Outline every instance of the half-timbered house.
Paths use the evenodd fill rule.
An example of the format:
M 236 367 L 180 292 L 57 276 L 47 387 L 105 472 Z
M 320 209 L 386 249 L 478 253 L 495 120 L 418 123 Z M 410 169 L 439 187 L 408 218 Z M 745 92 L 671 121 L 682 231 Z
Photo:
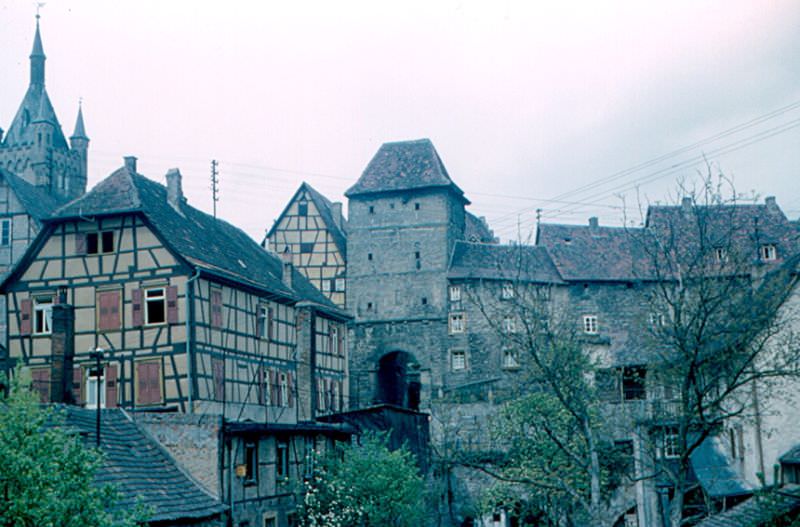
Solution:
M 88 193 L 62 207 L 44 223 L 44 228 L 3 286 L 8 303 L 9 357 L 28 366 L 43 400 L 70 400 L 88 407 L 118 407 L 138 411 L 170 411 L 223 417 L 224 454 L 220 458 L 220 498 L 231 507 L 233 516 L 254 525 L 272 519 L 283 526 L 294 505 L 294 495 L 309 449 L 342 433 L 338 427 L 316 423 L 315 416 L 346 408 L 348 391 L 345 331 L 346 315 L 315 288 L 294 267 L 258 245 L 242 231 L 189 206 L 181 191 L 181 174 L 175 169 L 168 171 L 166 187 L 137 174 L 135 157 Z
M 346 225 L 340 202 L 332 202 L 304 181 L 266 235 L 264 243 L 277 253 L 284 255 L 321 291 L 338 306 L 345 307 Z

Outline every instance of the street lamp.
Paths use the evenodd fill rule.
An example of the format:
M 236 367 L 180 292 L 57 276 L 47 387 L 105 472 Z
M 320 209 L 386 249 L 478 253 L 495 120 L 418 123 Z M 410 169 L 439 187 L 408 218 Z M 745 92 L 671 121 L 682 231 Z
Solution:
M 102 370 L 101 361 L 104 357 L 104 351 L 101 347 L 97 347 L 94 351 L 90 350 L 89 357 L 95 360 L 96 367 L 95 372 L 96 379 L 95 384 L 96 395 L 95 399 L 96 413 L 96 445 L 99 449 L 100 444 L 101 410 L 101 384 Z

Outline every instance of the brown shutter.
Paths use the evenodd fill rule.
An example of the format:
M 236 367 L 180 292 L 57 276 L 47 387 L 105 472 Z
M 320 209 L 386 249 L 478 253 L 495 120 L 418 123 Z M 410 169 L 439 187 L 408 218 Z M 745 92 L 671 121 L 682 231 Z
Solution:
M 272 369 L 269 370 L 270 386 L 270 406 L 276 406 L 278 400 L 276 395 L 277 391 L 276 372 Z
M 222 401 L 224 397 L 224 359 L 212 359 L 212 366 L 214 397 L 215 400 Z
M 87 254 L 87 235 L 84 233 L 76 233 L 75 238 L 75 253 L 78 255 L 83 255 Z
M 83 384 L 83 369 L 79 366 L 75 365 L 73 368 L 72 381 L 72 391 L 75 404 L 79 405 L 83 404 L 82 392 Z
M 344 356 L 344 328 L 340 327 L 337 333 L 337 354 L 340 356 Z
M 160 364 L 157 362 L 145 362 L 137 364 L 137 404 L 146 405 L 157 404 L 161 402 L 161 387 Z
M 293 407 L 293 377 L 291 372 L 287 372 L 287 392 L 288 390 L 287 398 L 289 408 Z
M 172 324 L 178 323 L 177 291 L 177 286 L 170 286 L 166 288 L 167 308 L 167 323 Z
M 49 402 L 50 398 L 50 368 L 39 368 L 31 370 L 32 382 L 32 389 L 39 394 L 40 402 L 45 403 Z
M 273 340 L 273 327 L 274 323 L 273 318 L 273 310 L 270 306 L 267 311 L 267 336 L 269 340 Z
M 132 292 L 132 322 L 134 327 L 138 327 L 143 325 L 143 309 L 142 300 L 143 294 L 142 289 L 134 289 Z
M 264 387 L 264 371 L 263 366 L 258 366 L 257 392 L 258 396 L 258 403 L 263 405 L 265 400 Z
M 32 307 L 33 307 L 31 299 L 24 299 L 20 301 L 20 335 L 30 335 L 32 327 L 31 320 L 32 322 Z
M 121 328 L 120 305 L 120 291 L 106 291 L 98 294 L 97 304 L 99 312 L 98 315 L 98 329 L 102 331 L 115 330 Z
M 212 290 L 210 295 L 211 313 L 211 322 L 212 326 L 218 328 L 222 326 L 222 292 L 219 290 Z
M 107 365 L 105 372 L 106 398 L 106 408 L 116 408 L 117 406 L 118 389 L 117 382 L 117 365 Z

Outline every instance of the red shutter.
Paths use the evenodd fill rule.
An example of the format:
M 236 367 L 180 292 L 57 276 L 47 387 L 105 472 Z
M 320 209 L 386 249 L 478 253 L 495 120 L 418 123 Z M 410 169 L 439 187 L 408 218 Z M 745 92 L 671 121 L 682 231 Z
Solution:
M 121 328 L 120 305 L 120 291 L 106 291 L 98 294 L 98 307 L 99 311 L 98 318 L 98 329 L 102 331 L 115 330 Z
M 143 325 L 143 308 L 142 301 L 143 293 L 141 289 L 134 289 L 132 292 L 132 322 L 134 327 L 138 327 Z
M 177 286 L 170 286 L 166 288 L 167 308 L 167 323 L 172 324 L 178 323 L 177 291 Z
M 50 398 L 50 368 L 38 368 L 31 370 L 32 382 L 33 380 L 32 387 L 35 392 L 39 393 L 40 402 L 45 403 L 49 402 Z
M 20 335 L 30 335 L 32 327 L 31 323 L 32 317 L 32 299 L 24 299 L 20 301 Z
M 224 381 L 224 359 L 212 359 L 212 367 L 214 391 L 214 400 L 222 401 L 224 397 L 224 390 L 225 386 Z
M 73 367 L 72 384 L 72 391 L 75 404 L 79 405 L 83 404 L 82 392 L 83 384 L 83 371 L 81 367 L 77 365 Z
M 210 295 L 211 313 L 211 322 L 212 326 L 218 328 L 222 326 L 222 292 L 219 290 L 212 290 Z
M 159 404 L 161 401 L 161 385 L 160 364 L 157 362 L 145 362 L 137 364 L 137 404 L 146 405 Z
M 287 372 L 287 392 L 288 390 L 287 398 L 289 407 L 293 407 L 293 377 L 291 372 Z
M 87 237 L 85 233 L 76 233 L 75 238 L 75 253 L 78 255 L 85 255 L 87 252 Z
M 118 391 L 117 380 L 117 369 L 116 365 L 108 365 L 105 370 L 106 400 L 106 408 L 116 408 L 117 406 Z

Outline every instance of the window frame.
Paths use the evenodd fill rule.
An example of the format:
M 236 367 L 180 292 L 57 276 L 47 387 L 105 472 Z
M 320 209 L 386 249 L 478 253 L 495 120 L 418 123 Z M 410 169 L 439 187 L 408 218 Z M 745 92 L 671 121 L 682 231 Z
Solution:
M 100 406 L 101 410 L 107 408 L 106 395 L 107 388 L 106 381 L 106 367 L 101 366 L 100 371 L 101 375 L 91 375 L 96 371 L 96 367 L 89 367 L 85 368 L 86 375 L 84 380 L 85 398 L 85 408 L 90 409 L 97 409 L 97 402 L 92 400 L 98 393 L 95 385 L 99 383 Z
M 85 233 L 86 240 L 85 255 L 97 255 L 110 254 L 115 252 L 115 230 L 100 230 L 91 232 Z
M 466 350 L 460 349 L 451 349 L 450 352 L 450 371 L 454 372 L 467 371 L 467 357 Z M 457 357 L 459 358 L 457 362 Z M 457 363 L 459 367 L 457 367 Z
M 307 217 L 308 215 L 308 201 L 303 200 L 298 202 L 298 210 L 297 212 L 298 216 L 303 217 Z
M 450 302 L 455 303 L 460 302 L 462 297 L 462 289 L 460 284 L 450 284 L 448 290 L 448 298 Z
M 521 368 L 521 365 L 519 361 L 519 355 L 515 349 L 511 348 L 506 348 L 502 350 L 503 354 L 501 360 L 501 368 L 505 370 L 517 370 Z
M 455 313 L 450 313 L 448 320 L 448 328 L 450 334 L 461 334 L 465 333 L 466 329 L 466 314 L 462 311 Z
M 504 315 L 502 321 L 502 329 L 504 333 L 508 334 L 512 334 L 517 332 L 516 318 L 512 315 Z
M 661 429 L 662 437 L 662 442 L 661 457 L 665 459 L 678 459 L 680 456 L 679 432 L 676 426 L 666 426 Z
M 762 244 L 759 250 L 760 259 L 763 261 L 775 261 L 778 259 L 777 254 L 777 248 L 776 244 L 770 243 L 766 244 Z
M 514 284 L 511 282 L 503 282 L 501 286 L 501 294 L 500 296 L 502 300 L 512 300 L 515 296 Z
M 32 298 L 32 323 L 31 334 L 35 336 L 52 335 L 52 308 L 55 303 L 53 295 L 34 295 Z
M 12 225 L 13 225 L 11 217 L 0 218 L 0 247 L 10 247 L 12 244 Z
M 258 468 L 259 467 L 258 460 L 258 443 L 255 441 L 246 441 L 244 447 L 244 462 L 246 475 L 243 484 L 246 485 L 256 485 L 259 479 Z
M 168 320 L 167 290 L 167 286 L 157 286 L 153 287 L 143 288 L 142 303 L 144 304 L 143 309 L 143 326 L 151 326 L 166 325 Z M 163 306 L 163 320 L 159 321 L 151 321 L 150 308 L 151 302 L 155 303 L 160 301 Z M 151 298 L 150 293 L 161 290 L 161 295 L 159 296 L 153 295 Z
M 588 335 L 597 335 L 599 332 L 599 323 L 597 315 L 583 315 L 582 322 L 583 332 Z
M 279 485 L 290 481 L 289 442 L 285 439 L 276 438 L 275 443 L 275 470 L 276 484 Z

